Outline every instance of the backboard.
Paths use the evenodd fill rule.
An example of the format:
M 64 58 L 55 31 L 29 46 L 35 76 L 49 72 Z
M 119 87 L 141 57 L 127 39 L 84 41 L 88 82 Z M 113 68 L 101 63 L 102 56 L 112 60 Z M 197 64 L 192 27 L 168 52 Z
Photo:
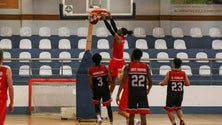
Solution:
M 98 8 L 102 8 L 108 10 L 114 18 L 117 17 L 121 18 L 122 17 L 134 17 L 135 15 L 135 3 L 132 1 L 134 0 L 61 0 L 60 7 L 60 17 L 63 18 L 87 18 L 89 14 L 90 9 Z

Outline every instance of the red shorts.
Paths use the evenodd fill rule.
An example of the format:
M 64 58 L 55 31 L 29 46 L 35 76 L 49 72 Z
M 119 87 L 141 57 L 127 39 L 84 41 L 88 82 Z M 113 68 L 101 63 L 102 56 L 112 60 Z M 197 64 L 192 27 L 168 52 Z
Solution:
M 124 89 L 120 100 L 119 106 L 119 110 L 123 110 L 126 111 L 128 107 L 128 90 L 126 89 Z
M 6 114 L 6 108 L 7 100 L 4 100 L 0 99 L 0 125 L 3 125 L 5 120 Z
M 128 79 L 126 79 L 123 91 L 123 93 L 122 93 L 119 105 L 119 110 L 123 110 L 126 111 L 128 107 Z
M 122 69 L 122 66 L 123 68 L 125 61 L 124 63 L 124 59 L 117 60 L 117 59 L 112 58 L 109 63 L 108 67 L 111 72 L 112 76 L 117 77 L 118 75 L 118 70 L 121 69 Z

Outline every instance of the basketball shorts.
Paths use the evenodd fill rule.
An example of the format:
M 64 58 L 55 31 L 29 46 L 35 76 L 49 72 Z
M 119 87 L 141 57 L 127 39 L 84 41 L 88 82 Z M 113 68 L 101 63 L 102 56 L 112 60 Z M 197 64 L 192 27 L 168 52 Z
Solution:
M 111 99 L 110 91 L 108 90 L 107 92 L 107 89 L 103 89 L 99 91 L 97 90 L 98 91 L 94 91 L 93 95 L 93 99 L 92 100 L 93 104 L 99 104 L 100 100 L 102 99 L 103 102 L 101 103 L 105 106 L 106 106 L 110 105 L 112 100 Z
M 127 111 L 125 110 L 127 110 L 128 102 L 128 89 L 124 89 L 122 94 L 121 97 L 119 106 L 119 110 Z
M 183 99 L 183 95 L 179 94 L 180 95 L 174 94 L 168 94 L 167 96 L 166 105 L 165 109 L 168 111 L 170 111 L 170 112 L 181 108 L 182 103 Z
M 0 124 L 4 123 L 6 116 L 6 108 L 7 100 L 4 100 L 0 99 L 0 110 L 1 108 L 0 113 Z
M 122 66 L 123 68 L 125 62 L 124 62 L 123 58 L 122 60 L 117 60 L 113 58 L 112 58 L 109 63 L 108 68 L 111 72 L 112 76 L 117 77 L 118 75 L 118 70 L 121 69 L 122 69 Z

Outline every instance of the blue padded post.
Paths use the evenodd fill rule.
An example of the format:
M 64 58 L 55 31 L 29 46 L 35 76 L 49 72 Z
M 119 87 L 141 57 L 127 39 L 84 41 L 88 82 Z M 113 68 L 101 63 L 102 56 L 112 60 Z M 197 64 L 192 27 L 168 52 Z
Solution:
M 78 70 L 77 73 L 76 80 L 77 78 L 76 85 L 76 115 L 77 119 L 87 119 L 96 118 L 96 114 L 94 106 L 91 102 L 92 96 L 92 94 L 90 90 L 88 76 L 88 70 L 89 66 L 93 65 L 92 56 L 91 52 L 89 50 L 85 51 L 85 52 L 81 62 Z

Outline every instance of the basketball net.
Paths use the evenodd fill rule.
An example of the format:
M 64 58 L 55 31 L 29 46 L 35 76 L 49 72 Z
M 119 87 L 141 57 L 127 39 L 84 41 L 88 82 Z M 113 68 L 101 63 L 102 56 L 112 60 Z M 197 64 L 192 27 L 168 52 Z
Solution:
M 95 8 L 97 7 L 94 8 L 89 10 L 89 18 L 88 16 L 89 20 L 88 33 L 86 47 L 86 51 L 89 50 L 91 50 L 92 41 L 92 37 L 93 25 L 94 25 L 100 20 L 102 16 L 109 16 L 110 14 L 111 13 L 107 10 L 102 8 Z

